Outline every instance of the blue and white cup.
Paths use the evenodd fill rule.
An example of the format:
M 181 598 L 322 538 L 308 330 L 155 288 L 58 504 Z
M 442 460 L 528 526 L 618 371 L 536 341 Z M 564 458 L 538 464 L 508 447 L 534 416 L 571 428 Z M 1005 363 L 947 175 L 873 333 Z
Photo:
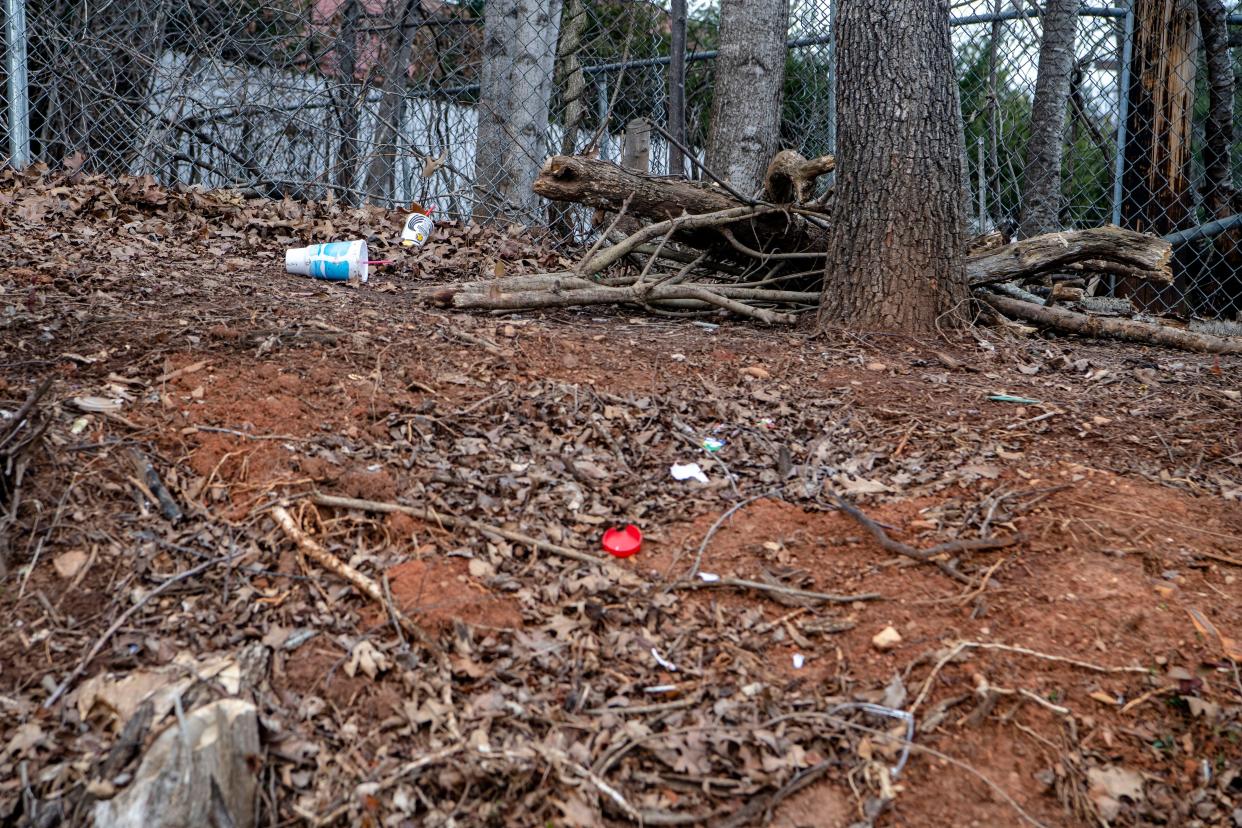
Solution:
M 300 248 L 291 248 L 286 251 L 286 268 L 288 273 L 330 281 L 346 281 L 356 278 L 365 283 L 368 279 L 368 249 L 365 239 L 312 245 Z

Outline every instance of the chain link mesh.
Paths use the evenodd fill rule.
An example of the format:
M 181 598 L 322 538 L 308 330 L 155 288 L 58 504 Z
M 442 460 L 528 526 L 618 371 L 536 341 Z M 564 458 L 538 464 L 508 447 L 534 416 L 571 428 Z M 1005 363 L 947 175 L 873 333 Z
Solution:
M 666 127 L 671 11 L 663 0 L 106 0 L 26 0 L 30 142 L 35 161 L 115 174 L 151 175 L 158 181 L 247 188 L 262 195 L 432 205 L 442 214 L 464 218 L 483 210 L 495 193 L 520 202 L 524 185 L 499 158 L 513 154 L 518 168 L 537 169 L 546 154 L 579 152 L 619 161 L 625 126 L 639 117 Z M 1087 292 L 1126 298 L 1141 312 L 1227 320 L 1242 317 L 1242 227 L 1229 226 L 1240 169 L 1236 163 L 1235 101 L 1214 99 L 1207 30 L 1200 25 L 1196 4 L 1135 0 L 1131 3 L 1080 9 L 1064 139 L 1061 222 L 1068 229 L 1114 223 L 1175 238 L 1175 285 L 1158 289 L 1122 278 L 1091 281 Z M 971 0 L 950 8 L 961 97 L 972 230 L 1015 227 L 1022 211 L 1024 167 L 1042 33 L 1038 8 L 1028 0 Z M 834 144 L 830 0 L 791 0 L 780 140 L 809 157 L 829 152 Z M 707 144 L 720 0 L 690 3 L 687 32 L 686 137 L 695 155 Z M 488 133 L 488 118 L 506 119 L 495 110 L 528 106 L 521 94 L 541 96 L 521 134 Z M 588 229 L 583 213 L 538 206 L 538 218 L 574 234 Z M 668 173 L 668 144 L 657 131 L 651 139 L 651 171 Z M 487 2 L 499 17 L 543 20 L 511 30 L 487 27 Z M 1225 0 L 1226 36 L 1240 30 L 1239 0 Z M 0 136 L 8 147 L 9 119 L 0 117 Z M 487 83 L 503 93 L 484 102 Z M 1226 48 L 1227 69 L 1239 68 Z

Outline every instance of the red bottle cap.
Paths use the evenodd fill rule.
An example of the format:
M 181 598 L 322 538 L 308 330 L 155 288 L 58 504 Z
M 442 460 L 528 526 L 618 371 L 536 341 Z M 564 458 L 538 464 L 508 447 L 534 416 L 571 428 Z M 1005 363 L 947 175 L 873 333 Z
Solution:
M 626 525 L 623 529 L 610 528 L 604 533 L 602 541 L 603 548 L 610 554 L 619 558 L 626 558 L 635 554 L 640 550 L 643 540 L 641 531 L 635 525 Z

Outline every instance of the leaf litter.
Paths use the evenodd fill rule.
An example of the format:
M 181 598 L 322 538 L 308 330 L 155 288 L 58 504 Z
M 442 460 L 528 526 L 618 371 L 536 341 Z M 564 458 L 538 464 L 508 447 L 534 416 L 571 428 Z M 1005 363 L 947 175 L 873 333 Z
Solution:
M 538 272 L 559 264 L 559 253 L 524 231 L 443 225 L 422 252 L 360 288 L 303 281 L 281 273 L 281 247 L 356 236 L 396 259 L 400 217 L 378 209 L 292 202 L 40 171 L 0 173 L 0 217 L 9 269 L 0 279 L 0 408 L 11 415 L 41 377 L 55 380 L 38 413 L 48 423 L 6 528 L 8 631 L 1 637 L 0 750 L 0 822 L 21 824 L 87 813 L 91 801 L 125 789 L 146 746 L 180 714 L 233 694 L 257 703 L 262 727 L 259 821 L 315 820 L 318 824 L 585 824 L 707 822 L 736 825 L 792 820 L 825 785 L 844 792 L 839 824 L 1074 822 L 1226 819 L 1238 806 L 1239 686 L 1228 631 L 1238 623 L 1235 554 L 1242 534 L 1239 405 L 1229 394 L 1238 365 L 1128 347 L 992 337 L 984 347 L 857 339 L 821 343 L 726 323 L 710 327 L 563 312 L 492 320 L 426 311 L 412 297 L 426 283 Z M 390 612 L 300 555 L 268 515 L 280 503 L 315 541 L 378 585 L 386 601 L 429 633 L 444 659 L 412 640 Z M 974 586 L 886 549 L 832 503 L 843 494 L 910 549 L 1021 534 L 1022 543 L 1002 550 L 941 552 Z M 648 540 L 638 557 L 604 566 L 536 550 L 513 535 L 595 556 L 604 529 L 638 524 Z M 312 505 L 313 491 L 422 508 L 428 517 Z M 139 449 L 181 512 L 172 520 L 128 450 Z M 919 696 L 913 743 L 876 709 L 897 710 Z M 1147 673 L 1098 673 L 1039 654 L 1147 668 Z M 878 594 L 883 600 L 823 604 L 795 592 Z M 672 464 L 697 461 L 706 483 L 673 483 Z M 1012 649 L 951 649 L 965 637 L 1025 645 Z M 436 514 L 471 520 L 509 535 L 444 524 Z M 877 652 L 870 638 L 891 628 L 901 646 Z M 146 704 L 154 721 L 125 735 Z M 988 403 L 1001 388 L 1016 401 Z

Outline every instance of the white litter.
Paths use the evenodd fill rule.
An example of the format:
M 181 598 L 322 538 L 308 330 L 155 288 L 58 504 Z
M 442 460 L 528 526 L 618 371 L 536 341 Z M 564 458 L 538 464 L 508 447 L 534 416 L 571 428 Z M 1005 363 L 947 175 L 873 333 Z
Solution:
M 711 583 L 720 581 L 721 576 L 717 574 L 705 572 L 699 572 L 698 576 L 702 581 Z
M 671 672 L 677 672 L 678 668 L 675 664 L 669 661 L 662 656 L 656 648 L 652 647 L 650 650 L 651 654 L 657 663 L 663 668 Z
M 795 670 L 799 670 L 803 668 L 805 661 L 804 655 L 796 652 L 792 657 L 793 667 Z
M 692 479 L 696 480 L 704 484 L 708 484 L 709 480 L 701 468 L 697 463 L 680 464 L 674 463 L 671 467 L 670 471 L 674 479 L 680 481 Z

